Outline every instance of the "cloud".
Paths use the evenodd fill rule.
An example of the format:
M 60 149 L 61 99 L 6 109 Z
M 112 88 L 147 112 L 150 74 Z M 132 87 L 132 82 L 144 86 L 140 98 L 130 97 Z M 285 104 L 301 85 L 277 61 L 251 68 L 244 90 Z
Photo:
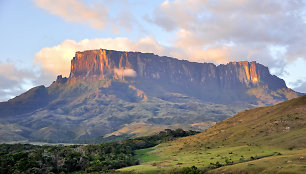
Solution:
M 306 93 L 306 81 L 304 80 L 305 81 L 301 80 L 299 80 L 293 85 L 297 87 L 292 88 L 294 89 L 294 90 L 299 92 Z
M 160 55 L 169 55 L 169 51 L 171 50 L 159 44 L 154 38 L 150 37 L 146 37 L 135 41 L 130 40 L 127 38 L 100 38 L 89 40 L 90 39 L 85 39 L 79 42 L 72 40 L 65 40 L 60 44 L 56 46 L 43 48 L 35 55 L 34 62 L 40 66 L 43 72 L 48 72 L 54 80 L 57 75 L 61 74 L 64 76 L 68 77 L 70 72 L 70 64 L 71 60 L 74 56 L 76 51 L 80 51 L 98 49 L 102 48 L 105 49 L 125 51 L 134 51 L 149 52 L 153 52 Z M 128 73 L 129 71 L 125 72 Z
M 286 79 L 287 85 L 294 89 L 300 87 L 305 81 L 306 77 L 305 70 L 306 64 L 306 60 L 301 58 L 299 58 L 295 60 L 288 64 L 280 66 L 280 67 L 284 67 L 283 71 L 284 73 L 278 75 L 281 77 L 285 79 Z M 301 89 L 303 88 L 298 88 Z
M 33 74 L 27 70 L 23 69 L 17 69 L 12 63 L 8 62 L 4 63 L 0 61 L 0 74 L 1 76 L 5 76 L 8 80 L 15 81 L 21 81 L 23 79 L 29 78 L 33 78 Z M 4 83 L 2 82 L 0 82 L 0 83 Z
M 68 21 L 80 23 L 85 24 L 89 24 L 92 28 L 99 29 L 103 28 L 106 24 L 109 17 L 107 8 L 101 4 L 95 3 L 88 4 L 80 0 L 33 0 L 36 5 L 40 8 L 44 9 L 51 13 L 51 14 L 59 16 L 65 20 Z
M 114 0 L 110 1 L 106 0 L 98 1 L 72 0 L 33 0 L 37 7 L 41 8 L 47 11 L 52 15 L 56 15 L 69 22 L 73 22 L 82 24 L 87 25 L 95 29 L 102 29 L 106 28 L 112 30 L 114 34 L 122 33 L 122 31 L 133 32 L 135 28 L 139 28 L 137 32 L 142 32 L 143 28 L 137 20 L 135 16 L 130 9 L 130 1 L 118 1 Z
M 30 70 L 26 69 L 19 69 L 13 64 L 9 62 L 1 62 L 0 60 L 0 87 L 1 85 L 0 94 L 0 101 L 5 101 L 11 98 L 24 92 L 33 86 L 33 82 L 35 78 L 36 78 L 35 73 Z
M 240 60 L 255 60 L 271 67 L 277 67 L 281 72 L 285 65 L 301 57 L 305 59 L 306 51 L 303 47 L 306 43 L 305 2 L 301 0 L 289 1 L 269 0 L 258 3 L 258 0 L 245 0 L 241 1 L 233 0 L 219 0 L 215 1 L 207 0 L 178 0 L 170 1 L 166 0 L 159 6 L 151 16 L 148 21 L 157 25 L 170 32 L 176 32 L 176 38 L 173 44 L 175 47 L 187 50 L 187 57 L 191 56 L 195 61 L 210 61 L 218 63 L 225 63 L 229 61 Z M 275 56 L 273 47 L 279 47 L 283 48 L 282 53 Z
M 133 69 L 125 68 L 127 69 L 121 69 L 115 68 L 114 71 L 119 77 L 136 77 L 137 75 L 136 71 Z

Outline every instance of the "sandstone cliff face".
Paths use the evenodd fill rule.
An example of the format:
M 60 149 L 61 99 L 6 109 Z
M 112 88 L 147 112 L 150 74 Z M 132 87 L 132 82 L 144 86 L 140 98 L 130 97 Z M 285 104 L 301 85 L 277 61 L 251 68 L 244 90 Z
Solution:
M 149 53 L 112 51 L 110 50 L 100 49 L 81 52 L 77 52 L 71 63 L 71 73 L 69 78 L 69 82 L 72 83 L 78 80 L 88 80 L 86 81 L 98 80 L 115 79 L 129 81 L 136 81 L 150 80 L 174 84 L 177 85 L 195 87 L 205 89 L 236 89 L 258 87 L 268 88 L 274 90 L 285 88 L 287 88 L 285 82 L 281 79 L 270 74 L 268 68 L 255 62 L 249 62 L 245 61 L 237 62 L 232 62 L 225 65 L 221 65 L 217 66 L 211 63 L 198 63 L 166 57 L 162 57 Z

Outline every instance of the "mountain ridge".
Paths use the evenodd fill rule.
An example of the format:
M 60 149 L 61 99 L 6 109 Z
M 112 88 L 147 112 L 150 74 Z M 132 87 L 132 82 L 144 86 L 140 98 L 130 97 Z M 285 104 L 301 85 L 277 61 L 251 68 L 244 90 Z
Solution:
M 71 72 L 69 78 L 60 76 L 48 87 L 42 86 L 33 88 L 23 94 L 5 102 L 0 102 L 0 120 L 4 123 L 0 125 L 0 140 L 10 141 L 6 134 L 9 129 L 13 137 L 22 137 L 29 140 L 42 141 L 69 142 L 73 141 L 86 143 L 86 139 L 113 133 L 119 130 L 127 130 L 135 124 L 145 124 L 154 126 L 143 126 L 157 131 L 162 127 L 171 127 L 176 124 L 181 125 L 188 125 L 208 124 L 225 119 L 244 109 L 260 106 L 270 105 L 299 96 L 300 94 L 288 88 L 283 80 L 269 73 L 268 68 L 256 62 L 234 62 L 217 66 L 211 63 L 198 63 L 166 57 L 162 57 L 149 53 L 112 51 L 103 49 L 77 52 L 71 62 Z M 10 126 L 18 128 L 17 132 L 11 131 Z M 197 131 L 199 126 L 193 126 Z M 5 138 L 1 139 L 2 133 Z

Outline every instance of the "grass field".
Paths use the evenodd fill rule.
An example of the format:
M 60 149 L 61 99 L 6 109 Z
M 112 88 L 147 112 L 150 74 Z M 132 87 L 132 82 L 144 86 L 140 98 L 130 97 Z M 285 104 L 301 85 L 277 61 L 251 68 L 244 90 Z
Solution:
M 152 161 L 155 161 L 161 159 L 160 157 L 154 154 L 152 154 L 152 151 L 155 149 L 151 148 L 147 148 L 145 149 L 141 149 L 136 151 L 135 159 L 136 158 L 140 160 L 140 163 L 144 163 Z
M 224 173 L 246 173 L 250 174 L 265 173 L 280 173 L 284 174 L 286 173 L 290 174 L 299 173 L 306 173 L 306 150 L 304 149 L 302 150 L 296 150 L 283 155 L 275 156 L 268 157 L 252 161 L 246 162 L 224 167 L 210 171 L 209 173 L 213 174 Z
M 223 173 L 226 171 L 243 171 L 245 168 L 249 172 L 257 173 L 259 171 L 263 171 L 267 170 L 268 173 L 272 171 L 277 171 L 280 169 L 285 172 L 292 172 L 297 171 L 297 173 L 306 172 L 306 160 L 304 159 L 306 156 L 306 149 L 302 150 L 298 149 L 294 150 L 289 150 L 272 147 L 251 146 L 247 146 L 225 147 L 221 147 L 213 149 L 209 149 L 205 148 L 179 152 L 174 151 L 162 152 L 163 147 L 158 146 L 153 148 L 144 149 L 137 151 L 136 158 L 140 159 L 140 165 L 120 169 L 119 171 L 132 171 L 142 173 L 160 173 L 162 172 L 167 173 L 175 168 L 180 168 L 193 166 L 193 165 L 201 169 L 214 171 Z M 225 166 L 218 169 L 210 170 L 216 167 L 216 163 Z M 273 169 L 269 167 L 273 165 Z

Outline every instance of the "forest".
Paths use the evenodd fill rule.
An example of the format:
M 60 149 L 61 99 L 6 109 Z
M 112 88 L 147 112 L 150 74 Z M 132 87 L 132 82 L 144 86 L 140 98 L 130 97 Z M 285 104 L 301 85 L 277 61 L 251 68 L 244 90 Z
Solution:
M 170 130 L 172 129 L 165 129 L 165 130 L 151 136 L 142 137 L 114 142 L 108 143 L 81 145 L 71 145 L 67 146 L 63 145 L 41 145 L 43 146 L 27 144 L 0 144 L 0 173 L 63 173 L 84 172 L 88 173 L 97 172 L 110 172 L 120 168 L 139 164 L 139 160 L 135 158 L 135 150 L 152 147 L 164 142 L 170 141 L 178 138 L 196 134 L 196 131 L 185 131 L 182 129 Z

